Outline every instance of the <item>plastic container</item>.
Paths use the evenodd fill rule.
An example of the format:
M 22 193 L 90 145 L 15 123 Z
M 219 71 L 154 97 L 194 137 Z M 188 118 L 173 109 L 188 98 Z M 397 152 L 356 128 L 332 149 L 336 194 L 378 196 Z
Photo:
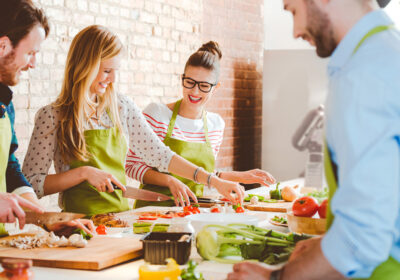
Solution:
M 192 233 L 184 232 L 169 232 L 165 233 L 161 232 L 152 232 L 145 235 L 141 240 L 143 243 L 144 260 L 152 264 L 165 264 L 167 258 L 171 258 L 175 259 L 178 264 L 181 265 L 185 264 L 188 260 L 190 255 L 191 249 L 192 237 Z M 179 241 L 183 235 L 187 235 L 190 237 L 183 241 Z
M 186 219 L 178 218 L 173 218 L 171 222 L 171 224 L 168 230 L 168 232 L 181 232 L 179 233 L 185 232 L 190 233 L 194 233 L 195 231 L 192 225 L 191 224 L 190 220 Z
M 32 271 L 30 269 L 32 265 L 32 260 L 18 259 L 6 258 L 1 261 L 2 266 L 4 269 L 4 271 L 0 273 L 0 279 L 15 280 L 32 280 L 34 279 L 34 275 Z

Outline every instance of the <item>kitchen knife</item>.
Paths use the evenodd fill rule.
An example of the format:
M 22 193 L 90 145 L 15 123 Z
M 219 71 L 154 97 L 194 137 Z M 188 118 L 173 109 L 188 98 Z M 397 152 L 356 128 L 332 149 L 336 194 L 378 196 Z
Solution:
M 168 196 L 164 194 L 159 193 L 141 189 L 129 186 L 125 186 L 127 191 L 123 192 L 123 196 L 127 198 L 142 200 L 147 201 L 167 201 L 172 199 Z M 114 186 L 115 189 L 120 189 L 115 184 Z
M 42 213 L 30 212 L 25 212 L 26 216 L 25 217 L 25 223 L 28 224 L 33 224 L 41 226 L 45 224 L 53 224 L 63 222 L 68 222 L 75 219 L 83 218 L 86 215 L 82 214 L 73 213 L 65 212 L 46 212 Z

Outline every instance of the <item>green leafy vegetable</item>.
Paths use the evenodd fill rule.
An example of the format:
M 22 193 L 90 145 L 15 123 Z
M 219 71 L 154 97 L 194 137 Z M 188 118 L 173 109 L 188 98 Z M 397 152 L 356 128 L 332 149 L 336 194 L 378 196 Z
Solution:
M 272 217 L 272 221 L 274 221 L 281 224 L 287 224 L 287 219 L 283 217 L 276 216 L 275 215 L 273 219 Z
M 314 197 L 318 201 L 319 205 L 323 200 L 327 199 L 329 195 L 329 191 L 328 188 L 324 188 L 324 190 L 322 191 L 316 191 L 308 193 L 306 196 Z
M 258 201 L 261 202 L 265 200 L 265 197 L 264 197 L 260 195 L 252 194 L 250 194 L 245 198 L 244 199 L 245 202 L 250 202 L 251 198 L 255 196 L 258 197 Z
M 238 224 L 231 224 L 227 226 L 217 225 L 210 225 L 206 226 L 197 234 L 196 241 L 197 250 L 201 257 L 207 260 L 212 260 L 224 263 L 234 263 L 246 259 L 253 259 L 270 264 L 274 264 L 286 261 L 289 257 L 297 241 L 309 238 L 308 236 L 293 234 L 287 234 L 250 225 Z M 225 257 L 240 256 L 241 260 L 225 258 Z
M 194 261 L 193 260 L 189 260 L 188 265 L 188 267 L 182 270 L 181 275 L 181 279 L 184 280 L 204 280 L 202 273 L 200 273 L 196 272 L 196 268 L 198 264 Z

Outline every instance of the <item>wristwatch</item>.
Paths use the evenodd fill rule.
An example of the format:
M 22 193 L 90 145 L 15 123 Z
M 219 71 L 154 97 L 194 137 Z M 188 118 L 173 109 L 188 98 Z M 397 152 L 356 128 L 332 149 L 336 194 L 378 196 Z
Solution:
M 272 273 L 270 275 L 270 280 L 280 280 L 281 276 L 281 275 L 283 268 L 280 269 L 272 271 Z

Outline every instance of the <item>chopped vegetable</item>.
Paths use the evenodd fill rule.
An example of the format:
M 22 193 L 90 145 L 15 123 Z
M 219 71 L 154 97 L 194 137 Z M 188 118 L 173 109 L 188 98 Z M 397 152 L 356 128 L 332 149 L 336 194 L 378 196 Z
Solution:
M 275 199 L 267 199 L 263 202 L 270 203 L 278 203 L 279 201 Z
M 199 273 L 195 271 L 198 264 L 194 261 L 193 260 L 189 260 L 188 267 L 182 270 L 181 277 L 182 280 L 204 280 L 202 273 Z
M 273 216 L 275 217 L 271 219 L 271 220 L 281 224 L 287 224 L 287 219 L 285 217 L 275 216 Z
M 232 206 L 232 207 L 235 211 L 237 213 L 244 213 L 244 209 L 241 205 L 240 203 L 237 204 Z
M 270 264 L 276 264 L 288 260 L 290 254 L 293 250 L 296 242 L 311 237 L 307 236 L 294 234 L 286 234 L 253 226 L 241 224 L 232 224 L 228 226 L 216 225 L 210 225 L 206 226 L 197 234 L 196 241 L 197 250 L 201 257 L 207 260 L 212 260 L 224 263 L 233 263 L 247 259 L 255 259 Z M 232 256 L 241 256 L 241 260 L 226 259 L 225 257 L 230 257 Z
M 138 220 L 157 220 L 158 217 L 154 216 L 146 216 L 142 215 L 140 216 L 139 216 Z
M 154 224 L 145 222 L 147 223 L 134 223 L 133 226 L 133 232 L 136 234 L 141 234 L 151 232 L 167 232 L 169 228 L 169 224 L 157 223 Z
M 258 197 L 258 201 L 262 202 L 263 200 L 264 202 L 265 198 L 263 196 L 254 194 L 250 194 L 245 198 L 244 199 L 245 202 L 250 202 L 252 197 Z
M 279 181 L 276 185 L 276 189 L 275 190 L 271 190 L 270 193 L 270 198 L 273 199 L 280 200 L 282 199 L 281 192 L 279 189 L 280 182 Z
M 78 228 L 74 230 L 74 234 L 75 233 L 81 234 L 84 239 L 86 240 L 90 240 L 93 236 L 92 234 L 89 234 L 84 231 L 85 230 L 79 229 Z
M 97 226 L 96 230 L 97 234 L 101 235 L 105 235 L 107 234 L 105 225 L 100 224 L 102 225 Z
M 212 207 L 211 207 L 210 211 L 213 213 L 221 213 L 221 208 L 217 205 Z

